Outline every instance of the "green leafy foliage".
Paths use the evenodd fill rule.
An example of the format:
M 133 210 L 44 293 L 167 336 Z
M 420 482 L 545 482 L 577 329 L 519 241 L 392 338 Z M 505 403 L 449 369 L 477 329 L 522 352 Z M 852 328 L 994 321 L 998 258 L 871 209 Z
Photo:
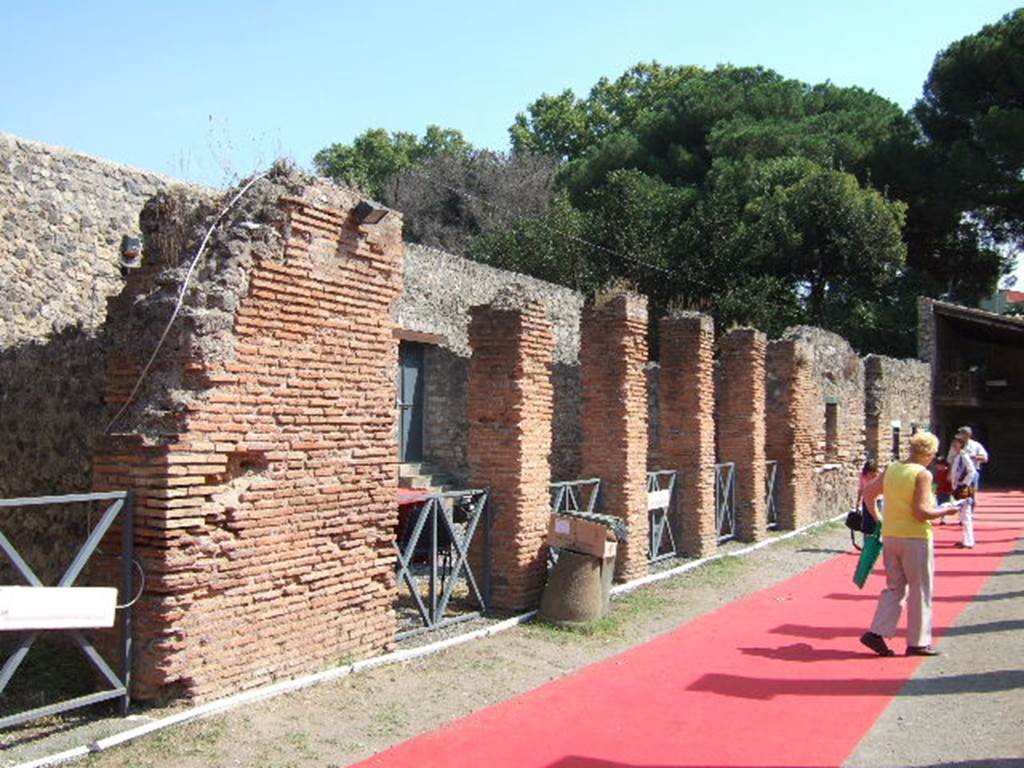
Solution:
M 406 212 L 407 235 L 414 240 L 465 253 L 479 260 L 593 293 L 623 279 L 650 296 L 654 315 L 674 306 L 711 312 L 720 327 L 746 323 L 776 335 L 792 324 L 813 323 L 845 335 L 859 350 L 905 356 L 915 352 L 916 296 L 924 294 L 971 304 L 988 295 L 1011 266 L 1009 257 L 1024 232 L 1024 12 L 1020 9 L 938 54 L 922 99 L 910 114 L 869 90 L 795 81 L 763 67 L 635 65 L 616 79 L 601 78 L 584 98 L 568 90 L 540 97 L 517 115 L 510 129 L 512 155 L 474 151 L 457 131 L 430 126 L 423 137 L 377 129 L 365 132 L 350 145 L 332 145 L 315 156 L 319 171 L 365 189 Z
M 382 128 L 367 129 L 350 144 L 333 144 L 317 152 L 313 159 L 318 173 L 362 190 L 374 198 L 381 198 L 385 181 L 395 174 L 411 167 L 418 161 L 444 153 L 459 155 L 469 154 L 472 148 L 460 131 L 429 125 L 421 139 L 409 132 L 390 132 Z
M 1024 236 L 1024 9 L 1016 9 L 999 21 L 951 45 L 937 56 L 926 82 L 923 97 L 913 110 L 931 146 L 948 170 L 947 181 L 962 206 L 997 240 L 1021 240 Z
M 581 253 L 588 287 L 625 277 L 650 296 L 655 312 L 674 305 L 711 312 L 721 325 L 752 324 L 775 334 L 799 321 L 820 324 L 874 345 L 882 338 L 887 319 L 875 306 L 881 297 L 894 295 L 906 264 L 906 248 L 901 237 L 907 206 L 886 197 L 869 184 L 876 150 L 897 136 L 910 137 L 907 120 L 897 106 L 863 89 L 800 83 L 763 68 L 715 68 L 636 66 L 614 82 L 601 80 L 584 100 L 568 92 L 536 100 L 511 128 L 513 148 L 552 152 L 565 158 L 558 179 L 567 196 L 559 216 L 568 217 L 567 205 L 581 212 L 581 230 L 597 246 Z M 473 252 L 480 258 L 495 259 L 513 235 L 492 233 L 474 244 Z M 531 251 L 529 223 L 519 220 L 514 238 L 520 251 Z

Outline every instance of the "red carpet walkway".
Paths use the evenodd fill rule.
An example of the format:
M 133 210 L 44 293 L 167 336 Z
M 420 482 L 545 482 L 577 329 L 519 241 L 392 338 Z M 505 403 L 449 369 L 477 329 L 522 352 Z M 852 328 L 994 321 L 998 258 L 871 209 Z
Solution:
M 685 625 L 646 644 L 395 747 L 359 764 L 363 767 L 586 768 L 794 767 L 825 768 L 840 766 L 923 659 L 874 657 L 856 640 L 869 624 L 883 580 L 879 567 L 861 593 L 850 581 L 856 559 L 849 553 Z M 1024 493 L 982 493 L 976 531 L 978 545 L 972 550 L 955 550 L 959 527 L 936 527 L 935 643 L 941 648 L 941 636 L 1024 534 Z M 891 644 L 901 654 L 905 643 L 900 636 Z

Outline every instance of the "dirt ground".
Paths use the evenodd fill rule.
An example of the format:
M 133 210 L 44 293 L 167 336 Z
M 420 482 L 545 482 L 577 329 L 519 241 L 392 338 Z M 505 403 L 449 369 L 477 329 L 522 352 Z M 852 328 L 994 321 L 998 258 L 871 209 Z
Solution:
M 161 731 L 109 751 L 88 755 L 83 764 L 102 767 L 201 768 L 212 766 L 346 766 L 397 743 L 641 643 L 742 596 L 774 584 L 850 549 L 848 531 L 834 522 L 745 555 L 715 560 L 678 576 L 627 593 L 614 600 L 610 615 L 585 633 L 532 623 L 405 663 L 381 667 Z M 12 765 L 88 742 L 105 732 L 102 725 L 88 739 L 74 730 L 53 739 L 8 742 L 0 765 Z M 883 755 L 893 760 L 892 743 L 906 737 L 907 720 L 893 720 L 873 745 L 866 739 L 855 765 L 931 765 L 916 761 L 877 763 Z M 1016 708 L 1018 728 L 995 738 L 1003 740 L 997 754 L 1024 754 L 1020 739 L 1024 703 L 1019 673 L 997 704 Z M 1005 611 L 1009 605 L 997 598 L 981 601 L 981 609 Z M 1024 601 L 1024 590 L 1006 590 L 1007 582 L 992 581 L 1019 604 Z M 166 717 L 169 711 L 147 711 L 137 721 Z M 125 729 L 123 721 L 106 723 L 110 732 Z M 1005 644 L 1006 638 L 991 634 L 986 641 Z M 1019 763 L 996 762 L 1002 768 Z

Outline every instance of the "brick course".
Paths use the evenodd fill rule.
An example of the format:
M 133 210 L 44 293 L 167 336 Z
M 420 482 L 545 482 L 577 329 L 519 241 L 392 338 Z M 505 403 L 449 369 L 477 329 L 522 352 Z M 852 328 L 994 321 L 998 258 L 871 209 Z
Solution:
M 545 543 L 550 501 L 553 394 L 551 372 L 554 338 L 542 304 L 532 301 L 520 309 L 483 306 L 472 308 L 469 332 L 472 348 L 467 399 L 468 451 L 472 486 L 489 488 L 492 517 L 491 545 L 492 607 L 503 610 L 519 610 L 537 607 L 544 582 L 547 549 Z M 480 573 L 480 545 L 474 549 L 475 573 Z
M 677 510 L 677 544 L 686 556 L 707 556 L 717 549 L 717 530 L 715 516 L 714 466 L 715 462 L 714 385 L 714 325 L 711 317 L 695 313 L 682 312 L 660 320 L 660 457 L 663 468 L 677 470 L 678 505 Z
M 161 372 L 143 391 L 142 401 L 125 415 L 124 433 L 100 439 L 95 460 L 95 487 L 137 489 L 136 547 L 147 574 L 146 594 L 137 608 L 135 695 L 147 699 L 181 695 L 201 699 L 330 665 L 343 656 L 361 656 L 388 648 L 394 633 L 393 531 L 396 524 L 394 446 L 396 345 L 389 310 L 401 287 L 400 218 L 394 213 L 374 227 L 361 227 L 350 213 L 358 198 L 336 188 L 286 177 L 274 179 L 274 187 L 223 225 L 202 272 L 239 270 L 248 276 L 234 291 L 239 300 L 227 343 L 202 325 L 206 307 L 187 304 L 183 326 L 160 359 Z M 165 276 L 178 251 L 161 250 L 160 234 L 169 235 L 181 221 L 179 205 L 153 210 L 147 233 L 147 264 L 126 293 L 125 304 L 157 276 Z M 107 396 L 113 406 L 123 400 L 148 348 L 140 344 L 113 355 Z M 111 314 L 136 323 L 148 312 L 166 318 L 159 291 L 128 314 L 120 303 Z M 255 246 L 243 234 L 267 222 L 284 236 Z M 177 403 L 177 413 L 155 413 L 168 403 Z M 121 328 L 123 338 L 131 338 L 130 326 Z M 169 391 L 184 383 L 188 391 Z
M 617 294 L 586 307 L 581 321 L 582 415 L 583 429 L 582 476 L 601 478 L 601 512 L 625 519 L 629 540 L 619 546 L 615 577 L 622 582 L 647 573 L 647 551 L 649 532 L 646 489 L 647 438 L 648 421 L 645 368 L 647 360 L 647 303 L 645 298 L 630 294 Z
M 716 419 L 719 461 L 735 463 L 736 536 L 740 541 L 755 542 L 764 539 L 767 534 L 765 494 L 765 357 L 767 342 L 764 333 L 748 328 L 731 330 L 719 340 L 719 359 L 716 371 Z
M 809 419 L 813 398 L 809 354 L 802 343 L 792 340 L 780 340 L 769 343 L 766 354 L 766 458 L 778 462 L 777 479 L 780 529 L 795 529 L 810 521 L 816 498 L 813 472 L 815 464 L 815 435 Z

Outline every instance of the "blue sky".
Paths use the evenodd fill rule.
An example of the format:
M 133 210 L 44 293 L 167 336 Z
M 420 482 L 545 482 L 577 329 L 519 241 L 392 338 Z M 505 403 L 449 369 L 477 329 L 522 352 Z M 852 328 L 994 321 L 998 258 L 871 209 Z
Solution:
M 862 0 L 858 2 L 719 0 L 715 2 L 669 1 L 527 0 L 511 3 L 393 0 L 387 3 L 230 0 L 199 2 L 0 0 L 4 44 L 0 48 L 0 131 L 213 186 L 223 186 L 283 155 L 308 168 L 315 151 L 333 142 L 348 142 L 369 126 L 420 133 L 429 122 L 460 129 L 476 146 L 507 149 L 507 129 L 515 115 L 541 94 L 570 88 L 584 95 L 600 76 L 615 77 L 639 60 L 712 67 L 720 63 L 767 66 L 790 78 L 869 88 L 907 108 L 918 98 L 934 57 L 945 46 L 1014 10 L 1013 2 L 990 0 Z

